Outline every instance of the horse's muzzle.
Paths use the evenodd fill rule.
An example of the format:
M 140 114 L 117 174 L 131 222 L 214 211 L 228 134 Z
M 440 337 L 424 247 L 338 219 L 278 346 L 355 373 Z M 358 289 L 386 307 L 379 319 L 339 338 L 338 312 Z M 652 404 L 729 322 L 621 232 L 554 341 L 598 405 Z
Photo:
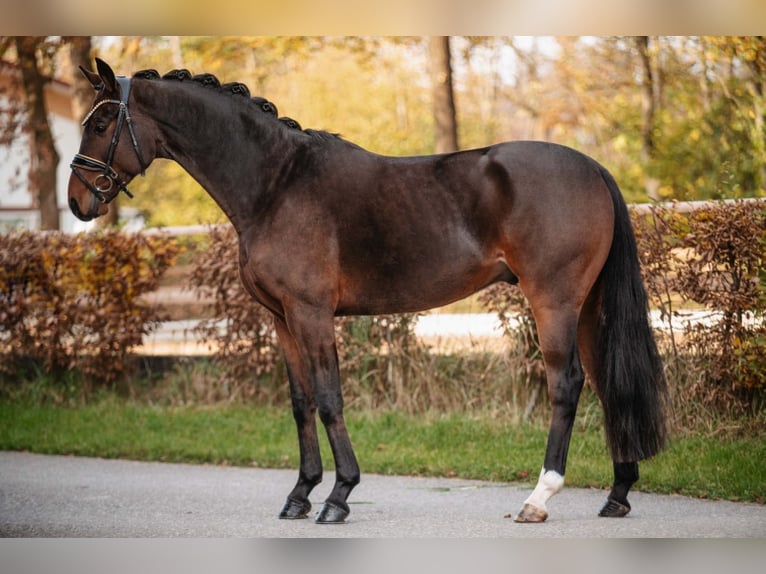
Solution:
M 70 198 L 69 202 L 69 206 L 73 214 L 79 219 L 86 222 L 93 220 L 94 218 L 98 216 L 98 212 L 94 213 L 92 210 L 88 213 L 84 213 L 80 210 L 80 206 L 75 198 Z

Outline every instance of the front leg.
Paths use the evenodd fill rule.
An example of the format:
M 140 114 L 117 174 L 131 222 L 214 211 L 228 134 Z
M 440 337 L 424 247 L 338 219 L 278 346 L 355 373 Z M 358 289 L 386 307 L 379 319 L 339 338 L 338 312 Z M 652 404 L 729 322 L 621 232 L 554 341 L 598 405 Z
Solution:
M 334 330 L 334 320 L 332 312 L 328 309 L 294 303 L 292 308 L 286 309 L 288 330 L 294 341 L 300 364 L 305 370 L 296 379 L 305 376 L 315 402 L 312 401 L 312 423 L 314 408 L 318 411 L 319 417 L 325 427 L 334 458 L 336 471 L 336 480 L 332 491 L 315 518 L 318 523 L 343 523 L 350 512 L 346 499 L 360 480 L 360 471 L 347 430 L 343 413 L 343 405 Z M 306 408 L 298 408 L 299 412 L 305 412 Z
M 311 509 L 309 494 L 322 479 L 322 464 L 315 419 L 316 405 L 306 369 L 303 364 L 293 338 L 282 318 L 275 317 L 275 328 L 282 347 L 287 368 L 290 387 L 293 415 L 297 426 L 300 456 L 300 469 L 297 483 L 288 496 L 279 514 L 280 519 L 298 519 L 307 517 Z
M 320 417 L 325 427 L 334 457 L 336 468 L 336 479 L 333 489 L 316 517 L 317 523 L 343 523 L 351 511 L 346 501 L 351 491 L 360 481 L 360 471 L 347 430 L 343 414 L 343 402 L 338 384 L 337 393 L 332 389 L 328 389 L 329 397 L 318 396 L 320 412 Z

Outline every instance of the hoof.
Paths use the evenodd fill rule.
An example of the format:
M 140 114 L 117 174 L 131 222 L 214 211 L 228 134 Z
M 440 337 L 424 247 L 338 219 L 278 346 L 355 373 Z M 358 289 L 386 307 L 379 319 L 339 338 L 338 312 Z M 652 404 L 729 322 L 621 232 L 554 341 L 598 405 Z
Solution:
M 623 504 L 609 497 L 607 501 L 600 511 L 599 514 L 600 517 L 623 517 L 629 513 L 631 509 L 630 505 L 627 502 Z
M 287 499 L 279 514 L 279 519 L 302 519 L 307 517 L 311 509 L 311 505 L 308 500 L 302 501 L 290 498 Z
M 316 515 L 315 520 L 316 524 L 337 524 L 344 523 L 350 512 L 347 506 L 344 508 L 332 502 L 326 501 Z
M 514 519 L 515 522 L 520 523 L 539 523 L 543 522 L 547 519 L 548 515 L 547 511 L 527 503 L 525 503 L 521 511 Z

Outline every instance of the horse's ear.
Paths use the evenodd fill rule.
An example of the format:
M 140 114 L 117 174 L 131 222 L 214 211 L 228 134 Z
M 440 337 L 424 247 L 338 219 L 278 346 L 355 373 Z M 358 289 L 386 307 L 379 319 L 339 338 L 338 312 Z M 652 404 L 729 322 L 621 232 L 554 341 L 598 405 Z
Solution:
M 94 73 L 82 66 L 79 66 L 80 70 L 96 91 L 102 90 L 103 86 L 103 82 L 98 74 Z
M 118 90 L 114 72 L 108 64 L 99 58 L 96 58 L 97 69 L 101 80 L 107 91 L 118 95 Z

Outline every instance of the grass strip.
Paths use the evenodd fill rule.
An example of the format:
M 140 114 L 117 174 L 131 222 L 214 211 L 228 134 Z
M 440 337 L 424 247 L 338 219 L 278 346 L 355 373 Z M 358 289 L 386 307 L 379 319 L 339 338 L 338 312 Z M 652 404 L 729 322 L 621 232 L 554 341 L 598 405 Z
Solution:
M 297 468 L 298 464 L 297 436 L 289 409 L 234 405 L 214 406 L 161 407 L 110 399 L 84 405 L 62 406 L 16 402 L 0 402 L 0 449 L 152 461 L 200 463 L 271 468 Z M 431 414 L 423 416 L 409 416 L 393 412 L 347 414 L 347 422 L 363 473 L 458 477 L 529 484 L 533 486 L 542 463 L 548 430 L 541 425 L 514 425 L 485 416 Z M 765 503 L 766 443 L 760 438 L 723 439 L 711 437 L 677 436 L 667 451 L 641 465 L 641 479 L 635 488 L 646 492 L 677 493 L 696 497 Z M 569 486 L 605 488 L 611 484 L 612 470 L 601 429 L 578 425 L 573 435 L 566 478 Z M 323 432 L 319 436 L 326 469 L 332 469 L 332 456 Z

